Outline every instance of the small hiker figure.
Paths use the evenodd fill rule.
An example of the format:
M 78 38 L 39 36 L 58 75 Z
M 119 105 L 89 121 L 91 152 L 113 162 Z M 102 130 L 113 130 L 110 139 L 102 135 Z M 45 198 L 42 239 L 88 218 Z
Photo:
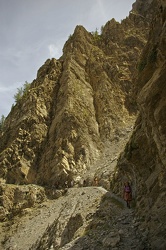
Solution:
M 68 189 L 68 181 L 65 181 L 64 185 L 66 189 L 67 187 Z
M 69 189 L 68 185 L 68 181 L 65 181 L 64 186 L 64 193 L 65 195 L 68 191 L 68 187 Z
M 86 181 L 85 179 L 83 182 L 83 187 L 86 187 L 87 186 Z
M 73 187 L 74 185 L 74 180 L 71 180 L 70 185 L 70 187 Z
M 125 202 L 126 200 L 127 206 L 129 209 L 130 207 L 130 203 L 132 199 L 132 190 L 130 185 L 129 182 L 125 182 L 127 183 L 124 183 L 124 193 L 123 194 Z
M 96 176 L 94 179 L 93 186 L 98 186 L 98 178 Z

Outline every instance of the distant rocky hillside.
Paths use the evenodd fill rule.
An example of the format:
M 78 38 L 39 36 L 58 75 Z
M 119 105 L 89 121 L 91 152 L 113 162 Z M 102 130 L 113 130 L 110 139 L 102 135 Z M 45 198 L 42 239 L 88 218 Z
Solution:
M 144 49 L 140 60 L 142 67 L 141 72 L 139 73 L 136 85 L 137 101 L 140 110 L 131 138 L 127 144 L 125 150 L 121 155 L 119 159 L 114 180 L 112 183 L 112 187 L 115 192 L 121 192 L 121 181 L 128 179 L 132 182 L 133 187 L 137 203 L 136 204 L 138 215 L 141 216 L 144 227 L 149 228 L 149 233 L 152 243 L 153 249 L 165 249 L 166 245 L 166 238 L 165 240 L 166 230 L 165 224 L 166 220 L 166 212 L 165 208 L 166 200 L 166 128 L 166 86 L 165 82 L 166 76 L 166 1 L 157 1 L 158 5 L 158 10 L 153 20 L 147 45 Z
M 131 13 L 121 24 L 112 19 L 102 28 L 101 36 L 97 32 L 91 33 L 81 26 L 77 26 L 73 34 L 66 43 L 63 50 L 63 56 L 59 59 L 48 59 L 42 67 L 38 70 L 37 77 L 32 83 L 30 88 L 28 94 L 24 95 L 12 109 L 5 122 L 3 133 L 1 137 L 0 153 L 0 178 L 8 183 L 19 184 L 37 183 L 42 185 L 59 183 L 63 184 L 67 179 L 69 181 L 85 172 L 89 168 L 101 157 L 102 150 L 106 141 L 114 141 L 118 134 L 120 134 L 133 124 L 136 115 L 137 109 L 135 98 L 133 98 L 134 80 L 136 75 L 140 53 L 145 45 L 148 36 L 150 19 L 140 15 L 136 11 Z

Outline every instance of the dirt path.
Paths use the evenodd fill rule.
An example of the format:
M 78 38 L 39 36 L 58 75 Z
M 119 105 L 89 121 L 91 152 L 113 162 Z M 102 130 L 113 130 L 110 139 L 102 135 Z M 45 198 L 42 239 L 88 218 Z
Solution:
M 123 200 L 101 187 L 86 187 L 82 188 L 73 188 L 69 189 L 66 195 L 56 200 L 49 200 L 39 205 L 38 207 L 25 211 L 24 216 L 17 218 L 12 222 L 6 231 L 6 238 L 1 249 L 6 250 L 59 250 L 57 249 L 66 250 L 83 250 L 87 249 L 92 250 L 106 250 L 110 249 L 119 250 L 131 250 L 129 249 L 143 250 L 150 249 L 147 239 L 147 231 L 140 231 L 140 221 L 135 218 L 134 211 L 135 210 L 126 208 Z
M 120 241 L 117 249 L 137 249 L 141 250 L 150 249 L 147 238 L 147 232 L 145 231 L 141 231 L 139 227 L 140 223 L 138 219 L 137 221 L 134 216 L 134 212 L 133 210 L 125 209 L 122 213 L 120 217 L 118 218 L 116 222 L 114 222 L 114 227 L 116 231 L 117 229 L 120 235 Z
M 87 230 L 90 228 L 92 229 L 88 232 L 82 237 L 71 242 L 58 249 L 65 250 L 107 250 L 111 249 L 116 250 L 129 250 L 133 249 L 140 250 L 151 250 L 147 237 L 147 230 L 141 230 L 140 226 L 140 222 L 138 218 L 135 218 L 135 213 L 133 209 L 127 209 L 126 205 L 122 199 L 111 193 L 107 192 L 105 201 L 101 206 L 93 218 Z M 105 204 L 109 205 L 106 208 Z
M 80 234 L 83 232 L 86 226 L 86 216 L 89 214 L 94 214 L 103 196 L 106 192 L 106 190 L 95 187 L 90 187 L 88 188 L 73 188 L 69 189 L 65 196 L 63 196 L 56 200 L 49 200 L 31 209 L 25 209 L 23 214 L 17 217 L 3 225 L 3 230 L 5 235 L 1 249 L 6 250 L 23 250 L 36 249 L 40 249 L 47 250 L 43 242 L 44 240 L 47 245 L 51 244 L 48 242 L 53 242 L 54 246 L 70 241 L 75 232 L 81 227 Z M 73 230 L 70 236 L 67 231 L 71 222 Z
M 117 166 L 117 161 L 120 154 L 124 149 L 126 144 L 128 141 L 131 134 L 133 128 L 131 124 L 128 124 L 128 125 L 121 134 L 117 135 L 116 139 L 115 139 L 111 141 L 106 141 L 104 147 L 101 157 L 96 161 L 94 165 L 93 165 L 87 170 L 85 174 L 81 176 L 82 178 L 80 179 L 84 180 L 88 180 L 93 181 L 94 176 L 96 176 L 101 180 L 100 184 L 106 188 L 108 188 L 106 184 L 105 186 L 103 180 L 110 180 L 115 170 L 116 164 Z

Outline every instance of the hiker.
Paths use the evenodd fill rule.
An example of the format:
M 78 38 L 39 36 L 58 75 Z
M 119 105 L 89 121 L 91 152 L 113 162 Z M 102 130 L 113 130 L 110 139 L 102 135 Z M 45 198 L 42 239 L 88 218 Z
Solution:
M 74 180 L 71 180 L 70 185 L 70 187 L 73 187 L 74 185 Z
M 83 182 L 83 187 L 86 187 L 87 186 L 86 181 L 85 179 Z
M 126 200 L 127 206 L 129 209 L 130 207 L 130 203 L 132 199 L 132 190 L 130 185 L 129 182 L 125 182 L 127 183 L 124 183 L 124 190 L 123 195 L 125 202 Z
M 65 181 L 64 185 L 66 189 L 67 187 L 68 189 L 68 181 Z
M 98 186 L 98 179 L 99 178 L 95 177 L 93 182 L 93 186 Z

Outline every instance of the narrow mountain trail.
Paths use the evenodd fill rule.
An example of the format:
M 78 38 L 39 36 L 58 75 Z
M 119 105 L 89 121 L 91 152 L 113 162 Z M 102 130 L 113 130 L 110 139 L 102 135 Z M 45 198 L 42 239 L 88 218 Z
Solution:
M 132 133 L 134 121 L 133 121 L 129 123 L 128 123 L 121 133 L 117 134 L 115 138 L 112 141 L 108 140 L 104 143 L 104 147 L 102 153 L 102 154 L 99 159 L 95 162 L 95 164 L 91 166 L 87 171 L 86 169 L 86 173 L 81 176 L 82 181 L 83 180 L 87 180 L 87 184 L 89 184 L 88 182 L 90 181 L 90 186 L 93 179 L 95 175 L 96 176 L 101 180 L 106 180 L 107 184 L 111 177 L 115 171 L 115 166 L 116 168 L 118 158 L 120 154 L 124 149 Z M 108 189 L 110 187 L 104 185 L 104 182 L 99 183 L 103 186 Z
M 120 240 L 119 244 L 118 249 L 137 249 L 141 250 L 146 249 L 150 249 L 147 238 L 147 233 L 140 230 L 139 227 L 140 222 L 135 220 L 134 217 L 134 213 L 133 211 L 125 210 L 119 218 L 116 223 L 115 226 L 116 229 L 119 230 L 120 236 Z
M 8 222 L 8 231 L 5 230 L 5 238 L 1 249 L 6 250 L 80 250 L 106 250 L 110 249 L 119 250 L 131 250 L 129 249 L 143 250 L 150 249 L 147 239 L 147 234 L 146 230 L 141 230 L 140 226 L 140 222 L 135 216 L 134 210 L 126 208 L 126 205 L 122 199 L 101 187 L 82 187 L 80 188 L 70 188 L 65 195 L 55 200 L 49 200 L 41 204 L 34 208 L 25 210 L 24 215 L 20 215 L 12 221 Z
M 106 192 L 106 198 L 103 205 L 101 207 L 96 213 L 92 221 L 88 227 L 89 231 L 84 236 L 69 243 L 58 249 L 65 250 L 110 250 L 108 249 L 117 250 L 129 250 L 133 249 L 140 250 L 150 250 L 151 248 L 147 237 L 148 233 L 145 229 L 141 229 L 140 226 L 141 223 L 139 219 L 135 217 L 134 209 L 130 209 L 126 207 L 126 205 L 123 200 L 110 192 Z M 106 201 L 107 205 L 108 205 L 108 201 L 111 201 L 111 205 L 105 207 L 105 202 Z
M 118 231 L 120 237 L 119 238 L 119 243 L 118 243 L 116 248 L 114 249 L 138 249 L 136 250 L 150 249 L 150 246 L 147 239 L 147 233 L 146 231 L 142 231 L 139 227 L 140 226 L 140 222 L 139 220 L 135 218 L 135 215 L 134 210 L 126 208 L 122 211 L 122 213 L 121 214 L 114 223 L 113 228 L 114 226 L 115 231 Z

